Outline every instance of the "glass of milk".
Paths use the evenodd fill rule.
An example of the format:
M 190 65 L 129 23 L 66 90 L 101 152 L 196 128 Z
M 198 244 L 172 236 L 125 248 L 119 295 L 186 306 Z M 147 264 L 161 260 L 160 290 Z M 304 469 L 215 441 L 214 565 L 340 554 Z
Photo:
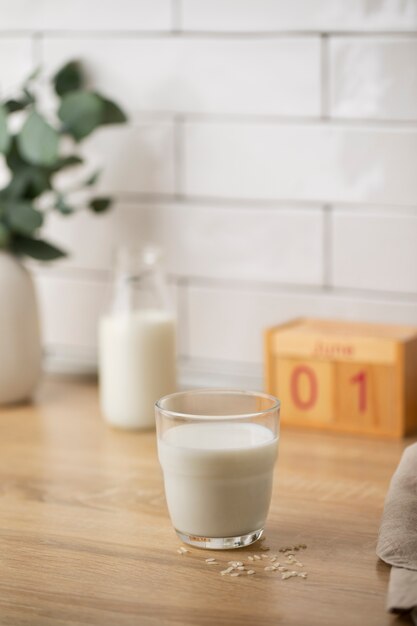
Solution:
M 99 377 L 101 410 L 105 418 L 112 426 L 130 429 L 146 429 L 155 427 L 154 403 L 162 395 L 176 391 L 175 319 L 170 307 L 167 285 L 160 261 L 161 254 L 158 248 L 148 246 L 144 248 L 122 247 L 117 254 L 110 309 L 99 321 Z
M 229 549 L 249 545 L 261 537 L 270 505 L 274 467 L 278 451 L 280 402 L 274 397 L 263 393 L 225 390 L 194 390 L 171 394 L 160 399 L 156 404 L 156 417 L 159 460 L 163 470 L 166 498 L 172 523 L 181 540 L 196 547 L 215 549 Z

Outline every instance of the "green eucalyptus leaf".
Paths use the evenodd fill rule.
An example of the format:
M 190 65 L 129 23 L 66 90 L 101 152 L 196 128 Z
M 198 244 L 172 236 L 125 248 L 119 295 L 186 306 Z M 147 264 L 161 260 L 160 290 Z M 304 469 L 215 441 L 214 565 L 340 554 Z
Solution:
M 54 172 L 58 171 L 65 168 L 74 166 L 82 164 L 84 162 L 82 158 L 76 155 L 70 155 L 70 156 L 59 158 L 53 168 Z
M 36 111 L 31 111 L 17 138 L 19 152 L 24 159 L 33 164 L 38 165 L 52 166 L 56 161 L 58 157 L 58 143 L 59 137 L 57 131 L 48 124 Z
M 12 171 L 20 169 L 23 167 L 27 167 L 28 163 L 22 159 L 18 149 L 16 136 L 12 136 L 11 142 L 9 150 L 6 156 L 6 161 L 8 166 Z
M 61 214 L 66 216 L 72 214 L 74 211 L 73 207 L 67 204 L 66 200 L 62 194 L 58 194 L 57 199 L 55 206 L 55 207 Z
M 6 162 L 12 173 L 12 179 L 8 185 L 2 192 L 5 197 L 17 199 L 32 199 L 38 196 L 45 191 L 51 188 L 50 178 L 51 176 L 51 170 L 44 167 L 30 164 L 20 156 L 17 146 L 16 138 L 13 137 L 9 151 L 6 157 Z
M 24 235 L 31 235 L 43 224 L 43 215 L 38 211 L 28 202 L 8 202 L 6 206 L 6 214 L 7 222 L 13 232 Z
M 50 177 L 50 173 L 48 170 L 35 166 L 28 166 L 14 172 L 12 180 L 5 189 L 5 195 L 10 199 L 23 199 L 32 200 L 51 188 Z
M 87 178 L 84 184 L 87 186 L 91 186 L 95 185 L 99 178 L 101 171 L 102 170 L 96 170 L 91 176 Z
M 82 89 L 84 83 L 84 79 L 81 64 L 77 61 L 71 61 L 59 70 L 53 79 L 56 93 L 60 96 L 62 96 L 70 92 Z
M 8 113 L 12 113 L 23 110 L 35 102 L 34 96 L 26 89 L 24 89 L 24 95 L 19 99 L 11 99 L 6 101 L 4 105 Z
M 103 103 L 99 97 L 95 94 L 82 91 L 74 91 L 65 95 L 62 99 L 61 105 L 58 111 L 58 115 L 64 126 L 63 130 L 71 135 L 78 141 L 84 138 L 100 125 L 103 111 Z
M 10 241 L 11 235 L 10 231 L 6 224 L 0 222 L 0 249 L 2 249 L 7 248 Z
M 10 136 L 8 131 L 7 122 L 7 111 L 4 105 L 0 104 L 0 153 L 7 153 L 10 145 Z
M 101 100 L 103 104 L 103 111 L 101 121 L 101 125 L 114 124 L 125 123 L 127 120 L 127 116 L 119 106 L 114 102 L 97 94 Z
M 12 239 L 13 250 L 16 254 L 29 256 L 35 259 L 43 261 L 51 261 L 66 256 L 65 252 L 57 247 L 41 239 L 37 239 L 18 235 Z
M 96 213 L 100 213 L 105 211 L 110 207 L 112 202 L 111 198 L 107 197 L 99 197 L 92 199 L 89 203 L 89 207 L 92 211 Z

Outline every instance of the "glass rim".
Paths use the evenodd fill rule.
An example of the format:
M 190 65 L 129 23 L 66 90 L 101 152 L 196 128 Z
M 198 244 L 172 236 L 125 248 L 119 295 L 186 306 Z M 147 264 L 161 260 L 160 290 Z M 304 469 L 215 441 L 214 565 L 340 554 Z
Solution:
M 155 408 L 166 417 L 173 419 L 180 419 L 200 421 L 226 421 L 242 419 L 251 419 L 271 413 L 280 409 L 281 403 L 277 397 L 264 392 L 250 391 L 235 389 L 228 389 L 215 388 L 211 389 L 201 389 L 187 390 L 168 394 L 160 398 L 155 404 Z M 209 395 L 232 395 L 266 399 L 272 401 L 272 406 L 268 408 L 258 411 L 225 415 L 201 415 L 193 413 L 185 413 L 166 409 L 160 404 L 169 399 L 192 395 Z

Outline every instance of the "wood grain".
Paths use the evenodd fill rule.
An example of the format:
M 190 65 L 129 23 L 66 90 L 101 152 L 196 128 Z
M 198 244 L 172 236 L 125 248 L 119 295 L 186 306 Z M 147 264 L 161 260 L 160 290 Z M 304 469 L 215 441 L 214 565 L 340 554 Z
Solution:
M 302 558 L 309 578 L 282 580 L 263 571 L 251 577 L 228 578 L 219 576 L 218 568 L 205 565 L 206 552 L 197 550 L 181 557 L 176 551 L 180 544 L 172 530 L 165 507 L 162 478 L 157 459 L 154 433 L 122 433 L 108 428 L 100 418 L 95 381 L 56 378 L 46 380 L 35 405 L 4 408 L 0 411 L 0 625 L 7 626 L 90 625 L 111 626 L 228 626 L 243 625 L 358 626 L 383 626 L 400 623 L 384 610 L 388 570 L 375 556 L 376 535 L 388 482 L 406 443 L 284 430 L 282 435 L 272 503 L 265 539 L 272 550 L 298 541 L 309 545 Z M 216 554 L 222 562 L 258 551 L 259 545 L 239 552 Z

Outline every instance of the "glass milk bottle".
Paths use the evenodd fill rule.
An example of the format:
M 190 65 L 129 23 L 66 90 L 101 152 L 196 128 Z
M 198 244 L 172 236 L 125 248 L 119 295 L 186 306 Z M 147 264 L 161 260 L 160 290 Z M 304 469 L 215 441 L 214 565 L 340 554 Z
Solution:
M 162 396 L 175 391 L 176 376 L 175 321 L 170 308 L 166 280 L 160 264 L 160 250 L 152 247 L 137 249 L 125 247 L 120 250 L 117 256 L 113 285 L 113 292 L 110 310 L 99 322 L 99 375 L 101 408 L 105 418 L 112 426 L 131 429 L 145 429 L 155 427 L 154 404 Z

